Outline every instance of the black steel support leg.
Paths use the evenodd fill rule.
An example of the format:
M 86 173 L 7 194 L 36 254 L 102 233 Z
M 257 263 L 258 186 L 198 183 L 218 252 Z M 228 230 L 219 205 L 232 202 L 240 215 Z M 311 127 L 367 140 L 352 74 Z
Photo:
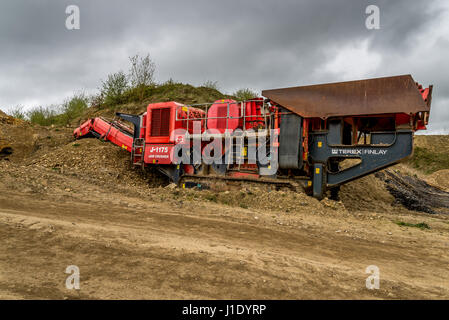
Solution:
M 371 132 L 371 145 L 345 145 L 327 144 L 328 140 L 333 141 L 331 134 L 330 138 L 327 133 L 319 133 L 314 135 L 312 145 L 310 151 L 311 162 L 315 162 L 313 177 L 313 195 L 317 198 L 323 197 L 324 195 L 319 184 L 320 180 L 316 172 L 316 168 L 322 168 L 324 172 L 326 168 L 323 164 L 328 163 L 330 159 L 336 159 L 340 160 L 357 158 L 361 160 L 360 163 L 347 169 L 337 171 L 331 166 L 329 172 L 325 172 L 326 177 L 323 179 L 325 188 L 334 188 L 353 180 L 364 176 L 390 166 L 411 155 L 413 150 L 413 132 L 409 130 L 400 130 L 391 132 Z
M 330 199 L 335 201 L 339 201 L 340 199 L 339 195 L 340 187 L 341 186 L 336 186 L 338 187 L 334 187 L 330 189 Z

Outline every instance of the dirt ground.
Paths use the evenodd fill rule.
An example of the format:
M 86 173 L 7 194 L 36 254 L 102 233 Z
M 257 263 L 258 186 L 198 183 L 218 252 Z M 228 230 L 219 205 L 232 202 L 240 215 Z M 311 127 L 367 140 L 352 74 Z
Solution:
M 268 191 L 253 187 L 219 193 L 173 188 L 152 175 L 145 175 L 127 166 L 128 153 L 109 144 L 91 138 L 74 142 L 70 140 L 70 128 L 13 128 L 33 140 L 13 141 L 15 152 L 8 160 L 0 160 L 0 299 L 308 299 L 423 299 L 449 298 L 449 209 L 441 208 L 434 214 L 410 210 L 396 200 L 387 189 L 384 181 L 372 175 L 343 186 L 340 201 L 325 199 L 320 202 L 304 194 L 288 190 Z M 74 264 L 80 268 L 80 290 L 66 290 L 66 267 Z M 380 271 L 380 289 L 371 291 L 366 288 L 366 267 L 376 265 Z M 404 164 L 389 169 L 423 178 L 428 179 Z M 398 224 L 424 223 L 428 229 Z M 429 183 L 436 185 L 439 175 L 429 176 Z M 0 126 L 4 135 L 14 129 Z

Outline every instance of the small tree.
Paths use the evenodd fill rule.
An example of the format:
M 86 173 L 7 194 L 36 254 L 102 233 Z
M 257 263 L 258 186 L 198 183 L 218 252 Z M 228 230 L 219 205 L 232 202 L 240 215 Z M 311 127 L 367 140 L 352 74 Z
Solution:
M 210 89 L 217 90 L 218 92 L 219 88 L 218 83 L 219 82 L 215 81 L 208 80 L 205 82 L 200 86 L 205 87 Z
M 238 99 L 236 100 L 249 100 L 254 98 L 258 96 L 257 93 L 256 93 L 251 90 L 247 88 L 243 88 L 245 89 L 240 89 L 236 91 L 233 95 Z
M 82 115 L 84 111 L 88 108 L 88 97 L 83 93 L 74 94 L 74 95 L 63 103 L 61 107 L 60 120 L 61 124 L 67 125 L 68 124 L 78 117 Z
M 154 62 L 150 59 L 150 55 L 148 54 L 143 58 L 138 55 L 129 58 L 131 63 L 131 67 L 129 75 L 129 78 L 132 86 L 137 89 L 140 102 L 144 99 L 145 89 L 147 86 L 154 85 L 154 75 L 156 67 Z
M 108 75 L 107 81 L 102 81 L 101 95 L 104 99 L 104 103 L 109 106 L 118 104 L 123 103 L 123 96 L 124 92 L 128 89 L 128 81 L 126 75 L 122 70 L 113 74 Z
M 88 99 L 88 102 L 89 106 L 98 108 L 102 106 L 104 102 L 104 96 L 101 92 L 99 93 L 91 94 Z

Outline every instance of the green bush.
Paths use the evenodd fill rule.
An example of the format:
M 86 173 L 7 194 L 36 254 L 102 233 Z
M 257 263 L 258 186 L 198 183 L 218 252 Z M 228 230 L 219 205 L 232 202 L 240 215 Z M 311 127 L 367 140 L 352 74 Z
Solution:
M 17 119 L 25 120 L 26 116 L 26 112 L 23 111 L 23 106 L 18 105 L 18 106 L 11 108 L 7 111 L 8 114 L 13 117 Z
M 40 125 L 44 126 L 57 125 L 65 125 L 69 124 L 74 120 L 82 116 L 85 111 L 88 107 L 88 98 L 82 93 L 78 93 L 80 94 L 76 94 L 71 98 L 66 100 L 60 107 L 54 106 L 50 106 L 42 107 L 44 106 L 35 107 L 26 112 L 25 116 L 31 123 Z
M 258 96 L 257 93 L 256 93 L 251 90 L 247 88 L 242 89 L 238 90 L 233 94 L 239 101 L 247 100 L 250 100 L 257 97 Z
M 55 107 L 51 106 L 47 107 L 39 106 L 40 107 L 35 107 L 30 110 L 26 112 L 26 116 L 29 120 L 31 123 L 40 125 L 45 126 L 47 126 L 58 123 L 58 113 Z
M 215 81 L 208 80 L 202 84 L 201 87 L 203 87 L 215 90 L 217 90 L 218 92 L 219 88 L 218 83 L 219 82 Z
M 104 102 L 104 98 L 101 92 L 97 94 L 93 94 L 89 96 L 88 100 L 88 104 L 92 107 L 100 108 L 103 106 Z
M 88 97 L 84 93 L 80 93 L 73 96 L 73 97 L 65 101 L 62 106 L 60 112 L 58 116 L 58 124 L 66 125 L 71 123 L 72 121 L 81 116 L 88 107 Z
M 101 93 L 101 97 L 104 98 L 102 102 L 108 106 L 111 106 L 123 103 L 125 102 L 124 98 L 124 94 L 129 87 L 128 83 L 128 79 L 123 71 L 121 71 L 108 75 L 107 81 L 102 81 Z

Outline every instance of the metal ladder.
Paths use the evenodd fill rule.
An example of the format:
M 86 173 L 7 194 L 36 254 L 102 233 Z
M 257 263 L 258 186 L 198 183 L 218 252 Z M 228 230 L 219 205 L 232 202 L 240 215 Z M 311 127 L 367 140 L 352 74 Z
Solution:
M 131 160 L 134 166 L 143 166 L 144 162 L 145 141 L 145 139 L 143 138 L 135 138 L 133 144 L 131 155 Z
M 227 169 L 233 171 L 240 171 L 240 166 L 244 163 L 246 158 L 247 158 L 247 147 L 245 147 L 245 138 L 243 137 L 236 137 L 235 139 L 236 143 L 232 145 L 231 156 L 232 154 L 232 160 L 238 165 L 237 169 L 231 169 L 231 163 L 227 164 Z

